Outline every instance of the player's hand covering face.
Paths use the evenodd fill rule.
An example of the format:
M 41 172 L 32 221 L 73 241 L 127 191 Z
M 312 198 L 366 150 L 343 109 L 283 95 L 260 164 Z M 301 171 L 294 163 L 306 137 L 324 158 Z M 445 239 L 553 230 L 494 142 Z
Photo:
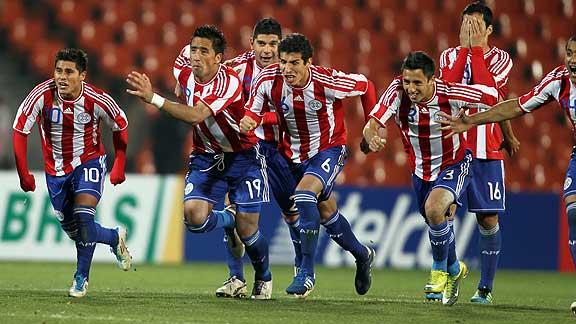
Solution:
M 576 41 L 571 41 L 567 43 L 566 47 L 566 51 L 565 64 L 570 74 L 570 80 L 574 83 L 576 83 Z
M 301 53 L 289 53 L 282 52 L 280 55 L 280 66 L 281 72 L 287 84 L 294 87 L 304 87 L 309 79 L 309 68 L 311 64 L 311 58 L 305 61 L 302 58 Z
M 265 67 L 278 61 L 278 45 L 280 41 L 279 36 L 272 34 L 259 34 L 256 38 L 252 40 L 252 49 L 254 50 L 257 64 L 261 67 Z
M 410 100 L 415 103 L 425 102 L 431 98 L 434 91 L 434 76 L 429 79 L 424 75 L 423 69 L 410 70 L 406 69 L 402 71 L 402 77 L 403 87 L 405 91 L 408 95 Z
M 60 60 L 56 63 L 54 73 L 54 77 L 58 91 L 61 97 L 67 100 L 72 100 L 78 97 L 80 93 L 82 87 L 81 82 L 85 79 L 86 71 L 80 72 L 78 70 L 75 62 Z

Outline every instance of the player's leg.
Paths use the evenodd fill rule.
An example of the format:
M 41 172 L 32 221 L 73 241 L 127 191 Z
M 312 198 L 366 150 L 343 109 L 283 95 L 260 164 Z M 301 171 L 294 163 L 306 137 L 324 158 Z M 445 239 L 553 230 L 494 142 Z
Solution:
M 204 154 L 198 154 L 191 157 L 189 166 L 189 170 L 185 178 L 184 203 L 184 223 L 188 231 L 196 234 L 210 232 L 219 228 L 230 230 L 235 227 L 234 213 L 230 210 L 217 211 L 213 209 L 214 204 L 223 199 L 228 189 L 228 184 L 224 176 L 224 170 L 219 170 L 213 163 L 223 163 L 224 155 Z M 213 162 L 219 159 L 223 161 Z
M 502 241 L 498 213 L 505 211 L 505 189 L 503 161 L 499 160 L 480 160 L 476 159 L 473 165 L 474 175 L 467 190 L 468 202 L 468 211 L 476 213 L 479 231 L 479 246 L 481 266 L 481 276 L 477 290 L 470 300 L 474 303 L 487 304 L 492 303 L 492 296 L 493 284 L 501 249 L 502 245 Z
M 266 178 L 265 159 L 259 152 L 259 147 L 235 154 L 226 175 L 231 179 L 230 186 L 230 198 L 237 207 L 236 222 L 236 228 L 254 268 L 254 284 L 251 296 L 252 299 L 270 299 L 272 291 L 272 277 L 269 266 L 269 255 L 268 242 L 259 229 L 258 223 L 262 203 L 269 202 L 269 194 L 268 183 Z
M 468 151 L 463 160 L 441 172 L 438 178 L 435 182 L 424 204 L 426 218 L 429 226 L 429 237 L 431 242 L 433 258 L 433 270 L 447 272 L 446 284 L 443 292 L 442 300 L 444 305 L 452 305 L 457 301 L 459 294 L 459 289 L 460 281 L 467 276 L 468 271 L 466 265 L 462 262 L 457 260 L 454 254 L 454 260 L 449 265 L 449 241 L 454 239 L 454 234 L 450 230 L 447 218 L 450 206 L 454 203 L 460 205 L 459 198 L 469 184 L 470 179 L 469 175 L 471 171 L 470 167 L 472 160 L 470 153 Z
M 95 217 L 96 207 L 103 193 L 106 171 L 106 155 L 101 157 L 88 161 L 74 169 L 73 176 L 74 191 L 75 197 L 74 212 L 81 228 L 85 228 L 90 234 L 93 230 L 96 234 L 96 242 L 109 245 L 111 253 L 115 255 L 118 266 L 125 271 L 130 270 L 132 259 L 126 244 L 127 236 L 127 232 L 125 228 L 121 226 L 113 228 L 104 227 L 99 223 L 95 221 Z
M 336 201 L 331 193 L 328 199 L 320 202 L 318 206 L 320 212 L 321 222 L 332 240 L 345 250 L 351 253 L 356 258 L 356 264 L 355 287 L 358 294 L 363 295 L 367 293 L 371 285 L 371 268 L 375 255 L 375 251 L 371 248 L 359 242 L 346 218 L 338 210 Z
M 223 242 L 225 243 L 226 256 L 226 260 L 229 272 L 228 278 L 224 281 L 223 285 L 216 289 L 216 297 L 246 297 L 246 288 L 243 264 L 243 256 L 245 252 L 244 246 L 239 237 L 234 227 L 233 229 L 225 229 Z M 236 215 L 236 206 L 230 203 L 229 195 L 226 195 L 225 200 L 226 210 L 230 211 L 232 214 Z
M 564 186 L 564 200 L 565 202 L 569 234 L 568 242 L 572 258 L 574 265 L 576 265 L 576 182 L 574 181 L 576 178 L 576 157 L 573 152 L 566 175 Z

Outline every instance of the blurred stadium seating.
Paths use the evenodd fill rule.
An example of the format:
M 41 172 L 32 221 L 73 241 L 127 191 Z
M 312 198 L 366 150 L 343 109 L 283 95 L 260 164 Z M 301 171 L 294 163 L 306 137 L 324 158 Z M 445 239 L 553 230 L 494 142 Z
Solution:
M 253 24 L 260 17 L 272 15 L 283 24 L 286 32 L 301 31 L 314 42 L 316 64 L 327 65 L 346 71 L 358 71 L 366 74 L 375 82 L 380 94 L 399 70 L 402 58 L 411 50 L 424 50 L 437 59 L 443 49 L 458 44 L 460 12 L 469 1 L 460 0 L 277 0 L 273 2 L 261 0 L 230 1 L 224 0 L 162 1 L 142 0 L 1 0 L 0 28 L 6 52 L 33 65 L 31 70 L 43 78 L 52 74 L 54 52 L 64 46 L 78 46 L 87 50 L 93 63 L 90 77 L 99 79 L 98 85 L 106 89 L 122 87 L 122 82 L 127 72 L 133 69 L 145 71 L 160 90 L 167 93 L 175 86 L 170 70 L 175 57 L 188 40 L 195 26 L 206 23 L 221 26 L 229 42 L 226 58 L 231 58 L 249 47 L 249 38 Z M 528 91 L 546 73 L 563 62 L 564 41 L 575 31 L 574 0 L 502 0 L 488 2 L 495 14 L 491 43 L 508 51 L 513 57 L 514 65 L 509 83 L 510 98 Z M 513 122 L 515 131 L 522 144 L 520 154 L 506 163 L 508 188 L 514 190 L 560 190 L 572 144 L 572 135 L 559 106 L 551 103 L 541 111 Z M 339 181 L 346 184 L 404 186 L 409 184 L 410 179 L 401 142 L 395 127 L 390 127 L 390 146 L 383 154 L 364 156 L 357 148 L 364 120 L 357 101 L 347 101 L 351 108 L 347 111 L 350 157 Z M 137 151 L 131 154 L 132 171 L 151 172 L 155 170 L 150 140 L 141 140 Z M 181 169 L 189 142 L 185 134 L 180 136 L 185 144 L 181 158 L 171 162 Z M 158 118 L 151 109 L 149 114 L 137 114 L 144 118 Z

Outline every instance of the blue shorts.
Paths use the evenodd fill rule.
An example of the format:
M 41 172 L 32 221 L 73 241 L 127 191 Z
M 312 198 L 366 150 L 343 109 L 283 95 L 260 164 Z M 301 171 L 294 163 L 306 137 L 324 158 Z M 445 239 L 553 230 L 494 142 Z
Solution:
M 265 158 L 259 151 L 259 144 L 254 147 L 240 152 L 215 154 L 207 153 L 190 155 L 189 170 L 185 178 L 184 201 L 194 199 L 205 200 L 215 205 L 222 200 L 228 192 L 230 201 L 236 204 L 239 212 L 254 213 L 260 213 L 261 203 L 269 201 L 268 183 L 265 170 L 266 164 Z
M 576 195 L 576 182 L 575 184 L 576 176 L 576 148 L 575 146 L 572 152 L 571 157 L 566 175 L 563 190 L 564 188 L 564 195 L 563 193 L 564 198 L 565 198 L 572 195 Z
M 293 198 L 294 192 L 297 184 L 291 172 L 288 160 L 279 152 L 277 143 L 260 140 L 259 145 L 260 143 L 260 152 L 266 157 L 266 167 L 269 185 L 275 199 L 281 209 L 282 213 L 288 216 L 293 216 L 298 214 Z
M 466 191 L 473 174 L 472 166 L 473 162 L 471 153 L 467 151 L 463 159 L 457 163 L 443 170 L 434 181 L 427 181 L 423 180 L 414 174 L 412 176 L 412 182 L 417 201 L 419 211 L 425 218 L 425 203 L 431 191 L 435 188 L 443 188 L 451 192 L 454 197 L 454 201 L 458 206 L 462 205 L 458 198 Z
M 295 183 L 299 183 L 304 175 L 312 175 L 320 179 L 323 184 L 323 188 L 318 198 L 318 202 L 328 200 L 333 189 L 336 178 L 341 171 L 345 163 L 347 156 L 347 151 L 346 146 L 342 145 L 327 149 L 318 153 L 311 158 L 301 163 L 291 165 L 292 172 Z
M 502 160 L 492 160 L 474 159 L 472 166 L 474 176 L 471 180 L 467 189 L 468 211 L 476 213 L 496 213 L 505 210 L 505 195 L 504 166 Z
M 81 193 L 93 195 L 99 201 L 103 192 L 103 187 L 106 174 L 106 154 L 88 161 L 76 167 L 71 173 L 61 176 L 53 176 L 46 173 L 46 181 L 51 202 L 58 217 L 61 221 L 67 212 L 71 211 L 74 203 L 74 196 Z

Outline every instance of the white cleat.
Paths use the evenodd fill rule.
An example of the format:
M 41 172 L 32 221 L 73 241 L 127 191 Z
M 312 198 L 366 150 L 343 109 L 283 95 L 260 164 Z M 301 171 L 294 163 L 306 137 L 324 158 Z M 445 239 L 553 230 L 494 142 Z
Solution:
M 74 279 L 68 293 L 68 296 L 77 298 L 81 298 L 85 296 L 87 294 L 88 284 L 87 278 L 81 275 L 77 275 Z
M 268 281 L 258 280 L 256 280 L 253 287 L 252 294 L 250 298 L 252 299 L 263 300 L 267 300 L 271 299 L 272 291 L 272 280 Z
M 241 280 L 237 279 L 236 276 L 232 276 L 222 284 L 224 285 L 220 287 L 216 290 L 216 297 L 229 297 L 244 298 L 247 296 L 247 292 L 246 283 Z
M 126 245 L 127 235 L 127 230 L 123 227 L 116 227 L 115 229 L 118 234 L 118 243 L 115 248 L 111 247 L 110 249 L 112 253 L 116 256 L 117 264 L 122 270 L 127 271 L 131 268 L 132 258 L 128 249 Z

